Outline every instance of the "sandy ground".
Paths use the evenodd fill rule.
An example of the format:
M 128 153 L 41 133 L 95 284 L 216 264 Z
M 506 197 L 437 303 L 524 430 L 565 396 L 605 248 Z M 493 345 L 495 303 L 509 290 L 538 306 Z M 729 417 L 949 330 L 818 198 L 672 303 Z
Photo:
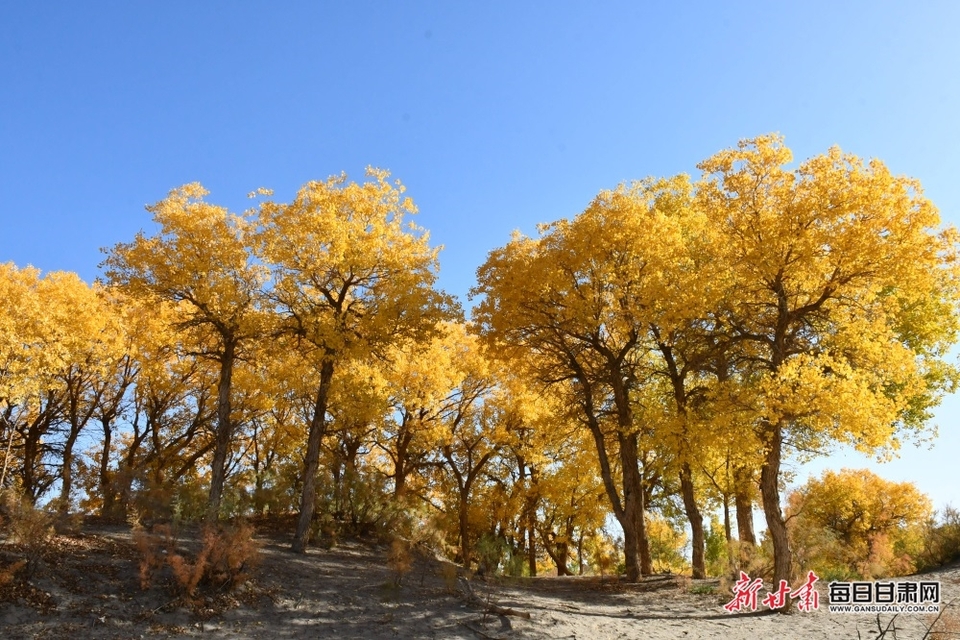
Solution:
M 256 578 L 231 596 L 218 595 L 192 607 L 183 606 L 162 583 L 142 591 L 137 574 L 137 558 L 128 527 L 98 527 L 78 536 L 56 538 L 29 582 L 0 587 L 0 638 L 128 639 L 133 638 L 201 637 L 275 640 L 299 638 L 534 638 L 598 640 L 620 638 L 721 638 L 725 640 L 871 638 L 924 639 L 933 616 L 920 614 L 833 614 L 826 612 L 826 585 L 821 591 L 821 611 L 786 615 L 763 613 L 729 614 L 722 607 L 730 595 L 708 592 L 718 581 L 692 581 L 672 576 L 654 576 L 635 586 L 607 578 L 467 579 L 451 565 L 422 555 L 396 585 L 397 574 L 386 567 L 387 547 L 350 542 L 329 550 L 313 549 L 303 557 L 290 553 L 282 537 L 260 538 L 263 562 Z M 924 580 L 942 581 L 942 602 L 948 603 L 955 623 L 960 621 L 960 567 L 923 576 Z M 926 637 L 960 638 L 960 633 Z

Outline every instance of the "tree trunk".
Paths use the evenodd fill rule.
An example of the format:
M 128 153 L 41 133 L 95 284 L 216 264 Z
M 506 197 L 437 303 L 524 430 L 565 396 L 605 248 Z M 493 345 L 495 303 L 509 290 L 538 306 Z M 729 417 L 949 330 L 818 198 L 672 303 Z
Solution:
M 463 567 L 469 571 L 470 565 L 469 516 L 468 503 L 466 497 L 468 490 L 463 490 L 458 502 L 460 537 L 460 544 L 461 548 L 460 553 Z
M 556 544 L 556 551 L 555 560 L 557 568 L 557 576 L 567 576 L 571 575 L 567 565 L 569 553 L 569 546 L 567 542 L 560 542 Z
M 537 482 L 537 473 L 535 468 L 529 468 L 529 489 L 525 499 L 524 519 L 526 524 L 528 574 L 532 577 L 537 576 L 536 535 L 536 508 L 538 500 L 535 489 Z M 526 479 L 526 466 L 521 457 L 518 465 L 521 482 Z
M 557 536 L 553 535 L 552 527 L 546 530 L 541 530 L 541 535 L 544 540 L 543 548 L 554 563 L 557 569 L 557 576 L 563 576 L 570 575 L 567 565 L 567 561 L 569 553 L 569 548 L 567 543 L 561 541 L 557 541 Z
M 42 455 L 42 438 L 48 432 L 53 421 L 54 401 L 53 394 L 48 392 L 45 406 L 41 403 L 41 413 L 20 432 L 23 442 L 23 466 L 22 483 L 23 493 L 31 505 L 35 504 L 41 493 L 42 480 L 38 476 L 38 469 Z
M 319 464 L 321 442 L 325 432 L 327 404 L 334 367 L 333 361 L 329 355 L 322 363 L 316 401 L 308 435 L 307 452 L 304 463 L 303 488 L 301 495 L 300 513 L 292 548 L 295 553 L 305 553 L 309 540 L 310 528 L 315 508 L 317 475 Z
M 531 577 L 536 577 L 537 573 L 537 560 L 535 534 L 535 523 L 532 521 L 528 521 L 527 530 L 527 540 L 528 544 L 527 549 L 528 572 Z
M 739 468 L 734 471 L 735 487 L 735 505 L 737 518 L 738 536 L 741 543 L 756 545 L 753 516 L 753 505 L 747 485 L 750 480 L 749 474 L 743 468 Z
M 72 426 L 71 431 L 64 445 L 62 460 L 61 483 L 61 489 L 58 512 L 62 515 L 66 515 L 68 511 L 70 496 L 72 489 L 72 473 L 73 451 L 79 432 L 79 427 Z
M 648 537 L 645 526 L 645 507 L 643 502 L 641 501 L 638 518 L 639 519 L 637 536 L 638 542 L 638 550 L 641 572 L 641 576 L 647 576 L 653 574 L 652 563 L 652 556 Z
M 406 489 L 406 477 L 409 472 L 407 461 L 409 453 L 408 451 L 413 437 L 413 430 L 409 423 L 412 419 L 409 413 L 404 412 L 399 432 L 397 436 L 397 447 L 394 472 L 394 498 L 398 501 L 403 499 Z
M 725 493 L 723 496 L 723 521 L 725 540 L 727 543 L 731 543 L 732 537 L 731 518 L 730 513 L 729 496 Z
M 646 575 L 652 572 L 652 568 L 646 536 L 640 534 L 643 530 L 642 509 L 642 482 L 637 465 L 636 442 L 636 435 L 621 437 L 620 455 L 623 472 L 622 484 L 624 497 L 622 502 L 614 481 L 613 474 L 606 449 L 605 439 L 598 422 L 588 406 L 588 423 L 595 442 L 604 487 L 616 518 L 624 533 L 624 550 L 626 579 L 631 582 L 637 582 L 643 574 L 642 558 L 646 559 Z M 631 449 L 630 444 L 625 445 L 624 440 L 633 442 L 632 457 L 627 450 Z M 645 553 L 641 553 L 641 544 L 644 544 Z
M 347 500 L 347 505 L 343 505 L 343 509 L 348 505 L 352 524 L 360 524 L 362 514 L 358 512 L 357 495 L 357 487 L 359 476 L 357 468 L 357 455 L 362 442 L 358 439 L 350 441 L 344 445 L 344 468 L 342 485 L 341 499 Z
M 782 427 L 778 424 L 768 426 L 765 460 L 761 470 L 760 486 L 761 496 L 767 524 L 773 544 L 774 556 L 774 567 L 773 584 L 778 585 L 782 579 L 789 582 L 791 575 L 791 561 L 786 527 L 781 509 L 778 482 L 781 459 L 782 435 Z M 790 603 L 789 598 L 784 609 L 789 609 Z
M 692 578 L 701 579 L 706 577 L 704 544 L 705 540 L 703 524 L 703 518 L 696 503 L 694 485 L 689 464 L 683 463 L 680 473 L 680 480 L 682 497 L 686 514 L 691 526 L 692 538 Z
M 267 511 L 267 507 L 266 498 L 264 494 L 264 473 L 267 471 L 257 468 L 255 472 L 254 508 L 254 512 L 258 515 L 266 515 Z
M 404 498 L 406 491 L 405 474 L 400 474 L 395 477 L 395 485 L 394 496 L 395 500 L 399 502 Z
M 207 523 L 215 523 L 218 519 L 226 472 L 226 462 L 232 437 L 231 408 L 231 386 L 237 343 L 233 337 L 224 339 L 224 346 L 220 362 L 221 366 L 218 385 L 217 423 L 214 453 L 211 468 L 211 482 L 206 517 Z
M 613 473 L 607 451 L 605 437 L 595 410 L 591 385 L 584 374 L 579 374 L 577 378 L 583 389 L 583 407 L 588 426 L 595 443 L 603 484 L 614 513 L 624 532 L 624 550 L 626 579 L 630 582 L 638 582 L 641 576 L 652 574 L 652 563 L 643 520 L 643 493 L 642 478 L 639 470 L 637 433 L 632 433 L 632 416 L 626 392 L 621 385 L 617 390 L 619 456 L 621 461 L 623 498 L 622 502 L 614 480 Z
M 4 461 L 2 467 L 2 471 L 0 471 L 0 489 L 2 489 L 6 484 L 5 480 L 7 473 L 11 456 L 12 445 L 15 434 L 16 436 L 16 431 L 12 425 L 9 425 L 9 429 L 10 433 L 8 438 L 4 456 Z
M 483 468 L 493 455 L 495 451 L 490 451 L 482 456 L 475 465 L 471 466 L 472 452 L 467 456 L 467 472 L 464 476 L 456 467 L 450 446 L 444 448 L 444 455 L 453 471 L 459 490 L 459 517 L 461 548 L 461 553 L 463 565 L 468 570 L 470 566 L 469 525 L 469 500 L 474 482 Z
M 126 518 L 127 513 L 132 494 L 132 486 L 137 466 L 137 455 L 144 441 L 150 433 L 148 430 L 140 431 L 139 426 L 139 409 L 135 409 L 135 414 L 133 424 L 134 435 L 128 447 L 124 456 L 118 463 L 113 482 L 116 502 L 111 512 L 103 513 L 111 517 Z
M 577 542 L 578 564 L 578 575 L 583 576 L 584 574 L 583 541 L 584 539 L 582 528 Z
M 620 454 L 623 479 L 624 513 L 621 525 L 624 530 L 625 555 L 627 579 L 631 582 L 636 582 L 644 575 L 652 575 L 652 560 L 645 528 L 642 478 L 639 469 L 639 462 L 637 454 L 637 435 L 633 433 L 620 437 Z
M 338 519 L 342 519 L 345 512 L 343 496 L 343 471 L 341 463 L 338 459 L 332 466 L 333 490 L 333 501 L 334 517 Z
M 111 517 L 115 508 L 116 498 L 116 488 L 109 467 L 110 450 L 112 442 L 112 419 L 104 416 L 101 420 L 103 432 L 103 448 L 100 459 L 98 482 L 102 499 L 101 512 L 101 517 Z

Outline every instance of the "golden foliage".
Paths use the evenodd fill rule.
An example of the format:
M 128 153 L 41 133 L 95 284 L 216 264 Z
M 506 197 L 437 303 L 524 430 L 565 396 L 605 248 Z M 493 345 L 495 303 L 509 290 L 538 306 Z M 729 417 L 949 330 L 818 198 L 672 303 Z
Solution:
M 864 578 L 868 579 L 911 574 L 916 570 L 915 560 L 923 549 L 923 527 L 932 514 L 931 501 L 911 483 L 887 481 L 867 470 L 844 470 L 837 472 L 826 470 L 820 478 L 813 478 L 788 497 L 789 528 L 799 566 L 817 571 L 824 579 Z

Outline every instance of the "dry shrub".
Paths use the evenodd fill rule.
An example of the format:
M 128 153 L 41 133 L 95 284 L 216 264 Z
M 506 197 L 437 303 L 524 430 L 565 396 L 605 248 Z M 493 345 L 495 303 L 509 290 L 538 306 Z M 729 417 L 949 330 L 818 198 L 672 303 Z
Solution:
M 172 528 L 168 525 L 157 525 L 149 532 L 140 524 L 138 519 L 133 519 L 133 540 L 139 554 L 139 575 L 141 588 L 145 590 L 149 587 L 156 572 L 162 569 L 171 553 L 175 553 L 176 541 Z
M 52 518 L 49 514 L 32 506 L 26 501 L 21 501 L 17 508 L 11 511 L 10 518 L 8 525 L 12 542 L 25 546 L 34 547 L 41 547 L 48 542 L 54 533 Z
M 57 534 L 67 536 L 76 536 L 80 535 L 83 529 L 84 518 L 82 513 L 59 513 L 53 521 L 54 528 Z
M 28 577 L 32 575 L 36 569 L 54 534 L 53 519 L 51 515 L 34 507 L 30 501 L 11 491 L 4 491 L 2 497 L 3 511 L 6 515 L 5 524 L 9 541 L 18 546 L 25 558 L 25 565 Z
M 608 548 L 602 547 L 598 547 L 594 555 L 594 564 L 602 579 L 611 574 L 615 574 L 619 555 L 619 551 L 614 547 Z
M 458 566 L 451 562 L 442 562 L 440 569 L 440 575 L 444 583 L 444 590 L 449 594 L 456 594 L 458 591 L 458 579 L 459 573 Z
M 18 572 L 26 566 L 27 562 L 26 560 L 19 560 L 6 567 L 0 567 L 0 589 L 13 582 Z
M 747 543 L 742 543 L 736 540 L 731 540 L 727 545 L 727 564 L 725 573 L 720 577 L 720 592 L 725 594 L 731 593 L 734 586 L 740 578 L 740 571 L 744 572 L 752 579 L 760 577 L 767 581 L 772 579 L 773 572 L 772 551 L 762 545 L 757 546 Z
M 960 509 L 948 505 L 943 511 L 939 513 L 937 519 L 931 519 L 926 525 L 924 533 L 923 548 L 917 559 L 917 566 L 920 571 L 926 571 L 950 564 L 960 559 Z
M 927 620 L 929 627 L 928 633 L 925 637 L 935 640 L 954 640 L 960 637 L 960 613 L 951 603 L 943 606 L 943 608 L 938 615 Z
M 217 591 L 230 591 L 251 578 L 253 570 L 259 565 L 259 549 L 253 539 L 254 528 L 245 522 L 233 527 L 207 527 L 202 531 L 199 551 L 193 556 L 179 550 L 176 537 L 170 525 L 157 525 L 149 533 L 140 526 L 134 528 L 134 540 L 140 555 L 139 563 L 141 588 L 148 589 L 158 572 L 169 566 L 172 579 L 171 587 L 175 594 L 191 603 L 196 599 L 201 586 Z
M 254 528 L 245 521 L 233 527 L 220 527 L 216 529 L 207 529 L 204 533 L 204 545 L 203 550 L 206 554 L 207 569 L 205 575 L 213 585 L 220 589 L 232 590 L 251 578 L 254 570 L 259 566 L 260 560 L 259 547 L 253 539 Z
M 58 497 L 49 501 L 45 505 L 45 510 L 52 515 L 51 522 L 54 528 L 55 533 L 59 535 L 72 536 L 76 536 L 81 532 L 83 523 L 83 514 L 75 511 L 71 511 L 72 504 Z
M 311 537 L 319 540 L 322 547 L 328 550 L 338 547 L 341 530 L 335 518 L 327 512 L 323 512 L 319 516 L 314 526 L 316 529 L 316 535 Z
M 434 517 L 419 517 L 412 515 L 405 529 L 409 534 L 411 545 L 435 557 L 451 557 L 456 554 L 457 549 L 449 544 L 442 524 Z
M 404 577 L 412 569 L 412 559 L 411 546 L 409 542 L 398 538 L 392 541 L 388 554 L 387 564 L 394 575 L 393 582 L 395 586 L 400 586 Z
M 167 562 L 172 570 L 175 581 L 175 592 L 189 601 L 193 600 L 196 595 L 197 588 L 205 573 L 207 561 L 206 554 L 207 549 L 205 545 L 193 562 L 179 554 L 172 554 L 167 557 Z

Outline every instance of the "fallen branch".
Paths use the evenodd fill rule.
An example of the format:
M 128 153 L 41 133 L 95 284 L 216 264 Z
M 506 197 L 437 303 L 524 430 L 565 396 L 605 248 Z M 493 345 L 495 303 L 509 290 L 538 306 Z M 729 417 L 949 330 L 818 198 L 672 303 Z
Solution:
M 895 614 L 889 621 L 885 629 L 882 625 L 880 614 L 877 614 L 876 620 L 878 631 L 881 633 L 877 636 L 877 640 L 881 640 L 887 637 L 887 633 L 891 631 L 893 632 L 891 640 L 897 640 L 897 629 L 895 625 L 895 621 L 899 614 Z
M 511 608 L 504 608 L 488 602 L 485 613 L 492 613 L 507 616 L 515 616 L 530 620 L 532 615 L 528 612 L 517 611 Z
M 941 608 L 937 615 L 931 624 L 928 626 L 926 631 L 920 640 L 926 640 L 931 637 L 931 634 L 936 633 L 942 635 L 950 632 L 935 631 L 935 627 L 939 622 L 941 618 L 949 607 L 953 605 L 956 601 L 956 599 L 954 599 Z M 951 633 L 950 635 L 956 635 L 960 638 L 960 634 Z

